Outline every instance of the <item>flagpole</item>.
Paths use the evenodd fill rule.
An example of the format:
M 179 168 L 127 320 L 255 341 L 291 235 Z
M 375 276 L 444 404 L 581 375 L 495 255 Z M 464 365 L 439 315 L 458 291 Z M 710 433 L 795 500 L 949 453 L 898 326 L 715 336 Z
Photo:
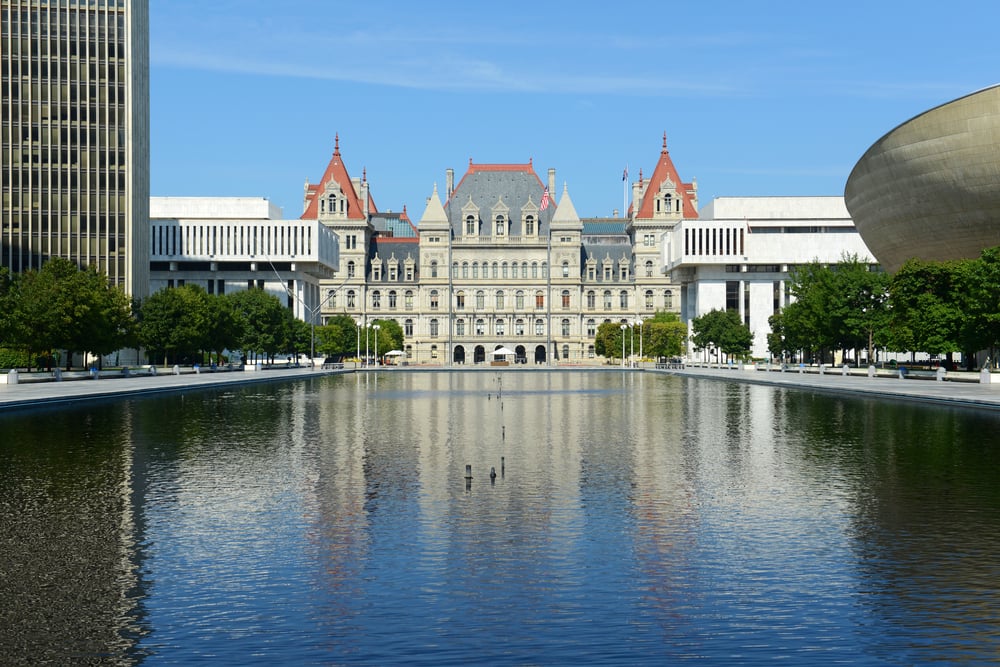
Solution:
M 623 175 L 623 198 L 622 217 L 625 218 L 628 216 L 627 210 L 628 190 L 628 166 L 626 165 Z

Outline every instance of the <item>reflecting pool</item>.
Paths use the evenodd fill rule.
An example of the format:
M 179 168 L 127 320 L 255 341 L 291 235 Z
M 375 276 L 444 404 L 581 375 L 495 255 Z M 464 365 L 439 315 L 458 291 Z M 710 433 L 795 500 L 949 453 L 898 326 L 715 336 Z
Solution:
M 608 371 L 382 372 L 249 386 L 0 416 L 0 656 L 20 663 L 462 664 L 656 664 L 684 660 L 721 664 L 807 663 L 894 664 L 996 661 L 1000 651 L 1000 415 L 962 409 L 831 396 L 770 387 L 609 370 Z

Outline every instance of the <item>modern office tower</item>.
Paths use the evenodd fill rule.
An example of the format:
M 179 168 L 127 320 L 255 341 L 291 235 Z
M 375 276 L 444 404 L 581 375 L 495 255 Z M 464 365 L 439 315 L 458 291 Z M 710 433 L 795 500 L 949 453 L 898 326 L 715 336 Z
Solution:
M 149 123 L 148 0 L 1 0 L 0 56 L 2 60 L 2 155 L 2 200 L 0 214 L 0 265 L 16 273 L 38 268 L 51 257 L 64 257 L 82 266 L 95 265 L 131 295 L 144 296 L 148 291 L 149 251 Z

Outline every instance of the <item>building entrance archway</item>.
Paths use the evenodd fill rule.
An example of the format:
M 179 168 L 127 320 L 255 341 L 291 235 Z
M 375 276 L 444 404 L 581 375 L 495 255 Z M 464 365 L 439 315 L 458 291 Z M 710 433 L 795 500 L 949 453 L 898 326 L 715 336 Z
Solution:
M 474 363 L 484 363 L 486 359 L 485 348 L 481 345 L 477 345 L 474 350 Z
M 455 347 L 453 355 L 453 362 L 456 364 L 464 364 L 466 355 L 465 350 L 463 346 L 460 345 Z
M 535 347 L 534 359 L 535 364 L 544 364 L 547 360 L 546 349 L 544 345 L 539 345 Z

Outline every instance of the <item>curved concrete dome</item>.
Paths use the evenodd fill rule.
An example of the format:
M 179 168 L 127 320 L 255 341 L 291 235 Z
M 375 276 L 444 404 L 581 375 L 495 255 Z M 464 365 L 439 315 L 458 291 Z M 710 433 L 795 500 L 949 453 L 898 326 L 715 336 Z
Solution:
M 896 127 L 871 146 L 856 164 L 846 183 L 845 201 L 861 237 L 887 271 L 894 272 L 911 256 L 926 260 L 945 260 L 978 257 L 982 249 L 1000 245 L 1000 86 L 994 86 L 934 108 Z

